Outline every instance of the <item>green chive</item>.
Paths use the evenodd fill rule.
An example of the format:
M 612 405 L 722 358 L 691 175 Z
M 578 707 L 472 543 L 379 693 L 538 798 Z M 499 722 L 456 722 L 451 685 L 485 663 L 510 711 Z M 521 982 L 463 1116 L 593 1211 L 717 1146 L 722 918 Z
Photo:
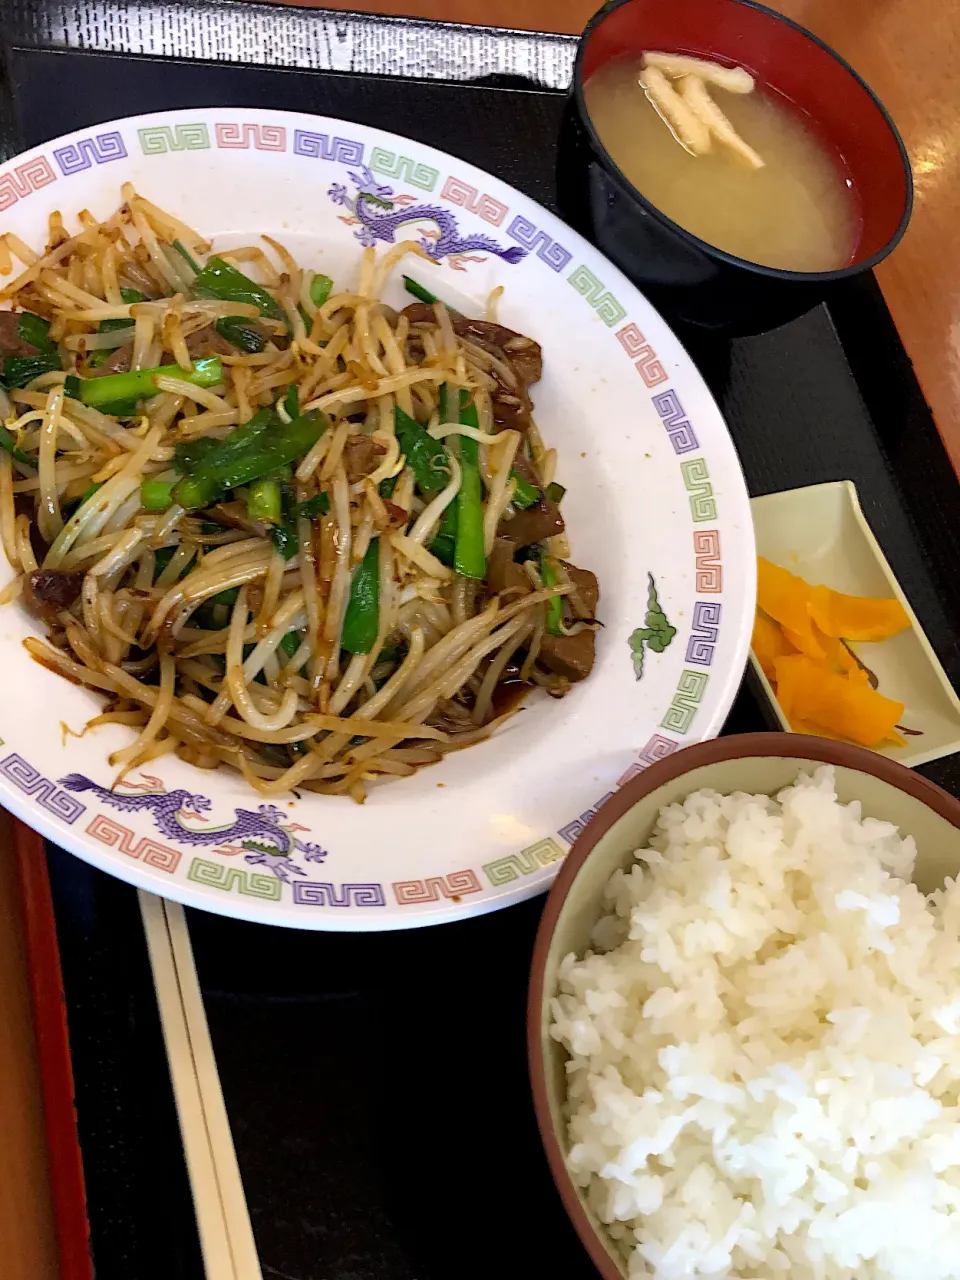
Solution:
M 298 516 L 311 520 L 315 520 L 329 512 L 330 506 L 330 501 L 327 493 L 319 493 L 312 498 L 297 505 L 296 511 Z
M 120 331 L 128 328 L 132 330 L 135 323 L 132 318 L 119 318 L 102 321 L 97 329 L 100 333 Z M 122 300 L 126 305 L 131 305 L 148 300 L 146 296 L 138 290 L 122 287 L 120 291 Z M 107 352 L 102 359 L 106 359 L 111 352 Z M 94 363 L 92 358 L 87 360 L 90 365 Z
M 276 525 L 282 521 L 282 494 L 280 485 L 274 480 L 268 477 L 262 477 L 251 481 L 247 499 L 247 512 L 250 519 Z
M 299 633 L 296 631 L 289 631 L 280 641 L 279 647 L 288 658 L 294 657 L 300 647 L 301 642 Z
M 35 469 L 38 465 L 37 458 L 33 457 L 22 451 L 17 447 L 15 439 L 11 432 L 4 427 L 0 427 L 0 448 L 11 454 L 16 461 Z
M 198 297 L 211 297 L 255 306 L 261 315 L 281 321 L 286 321 L 286 314 L 275 298 L 265 289 L 219 256 L 213 256 L 192 283 L 194 292 Z
M 317 307 L 323 306 L 329 298 L 333 288 L 333 279 L 325 274 L 316 274 L 311 282 L 309 291 L 311 300 Z
M 548 633 L 554 636 L 563 636 L 562 626 L 563 614 L 562 597 L 556 596 L 547 601 L 547 614 L 546 629 Z M 549 588 L 558 585 L 559 578 L 555 565 L 545 552 L 541 552 L 541 577 L 544 587 Z
M 175 482 L 153 479 L 144 479 L 141 483 L 141 505 L 146 511 L 159 512 L 167 510 L 172 505 L 172 492 Z
M 262 335 L 257 328 L 243 317 L 222 317 L 216 321 L 214 327 L 217 333 L 239 350 L 246 354 L 258 354 L 264 351 L 266 344 Z
M 379 626 L 379 556 L 380 544 L 379 537 L 372 539 L 363 560 L 353 574 L 349 599 L 344 619 L 341 637 L 341 647 L 352 654 L 369 653 L 376 642 Z
M 62 366 L 59 354 L 55 351 L 29 356 L 8 356 L 3 360 L 1 382 L 8 390 L 24 387 L 35 378 L 46 373 L 60 370 Z
M 538 501 L 541 495 L 540 490 L 516 470 L 512 470 L 510 474 L 516 483 L 513 500 L 513 506 L 521 510 L 528 508 Z
M 429 304 L 433 304 L 437 302 L 438 298 L 423 286 L 405 274 L 402 278 L 407 292 L 420 301 Z
M 50 322 L 30 312 L 22 312 L 17 314 L 17 329 L 20 340 L 48 354 L 56 352 L 56 344 L 51 341 L 49 336 Z

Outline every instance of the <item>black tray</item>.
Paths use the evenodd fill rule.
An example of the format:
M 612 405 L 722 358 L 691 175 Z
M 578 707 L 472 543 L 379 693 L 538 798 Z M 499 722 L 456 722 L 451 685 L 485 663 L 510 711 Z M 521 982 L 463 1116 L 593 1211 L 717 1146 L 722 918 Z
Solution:
M 594 1274 L 563 1215 L 538 1145 L 526 1083 L 522 1016 L 528 961 L 541 903 L 537 900 L 492 916 L 407 934 L 360 936 L 296 934 L 189 912 L 191 933 L 264 1274 L 282 1280 L 427 1280 L 549 1272 L 574 1280 Z M 570 39 L 243 4 L 165 4 L 111 0 L 92 7 L 5 0 L 7 102 L 3 139 L 9 151 L 121 114 L 192 105 L 242 105 L 308 110 L 389 128 L 466 158 L 553 208 L 555 141 L 575 43 Z M 683 335 L 728 419 L 753 494 L 839 478 L 855 480 L 870 522 L 955 685 L 960 677 L 960 578 L 955 530 L 960 516 L 958 484 L 878 289 L 870 277 L 837 292 L 830 304 L 772 334 L 733 342 Z M 94 1166 L 143 1123 L 83 1079 L 107 1068 L 102 1044 L 88 1056 L 84 1039 L 90 1001 L 73 999 L 71 1010 L 85 1159 Z M 90 1207 L 99 1277 L 181 1273 L 131 1270 L 111 1248 L 112 1224 L 125 1214 L 127 1236 L 143 1226 L 134 1195 L 113 1204 L 91 1179 Z M 83 888 L 98 904 L 92 945 L 111 948 L 111 918 L 123 921 L 128 951 L 134 894 L 85 868 Z M 726 730 L 763 727 L 757 704 L 742 692 Z M 948 758 L 921 771 L 960 794 L 960 762 Z M 136 1180 L 137 1161 L 116 1175 Z M 119 1054 L 134 1052 L 121 1034 Z

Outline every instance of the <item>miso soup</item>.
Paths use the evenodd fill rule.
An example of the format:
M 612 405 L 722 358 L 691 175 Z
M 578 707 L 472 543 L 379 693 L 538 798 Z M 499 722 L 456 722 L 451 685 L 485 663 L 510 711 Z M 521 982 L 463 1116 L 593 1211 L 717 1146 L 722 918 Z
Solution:
M 642 71 L 642 55 L 612 61 L 593 74 L 584 86 L 585 105 L 595 128 L 612 159 L 637 190 L 669 218 L 709 244 L 748 261 L 777 268 L 808 272 L 835 270 L 850 263 L 860 234 L 857 199 L 837 157 L 831 154 L 785 100 L 760 88 L 738 95 L 711 84 L 710 95 L 743 140 L 763 158 L 763 168 L 752 168 L 725 146 L 715 144 L 707 154 L 691 155 L 679 142 L 637 81 Z

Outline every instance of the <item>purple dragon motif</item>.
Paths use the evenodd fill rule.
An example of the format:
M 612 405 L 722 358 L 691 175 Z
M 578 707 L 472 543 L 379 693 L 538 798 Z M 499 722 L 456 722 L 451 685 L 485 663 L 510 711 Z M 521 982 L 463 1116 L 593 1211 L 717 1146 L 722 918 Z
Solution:
M 378 183 L 369 168 L 362 166 L 359 172 L 348 172 L 357 190 L 353 197 L 345 184 L 335 182 L 327 192 L 333 202 L 349 210 L 349 216 L 342 219 L 349 225 L 361 224 L 354 235 L 364 247 L 374 247 L 379 240 L 393 245 L 396 231 L 407 222 L 432 221 L 438 227 L 436 232 L 422 232 L 418 244 L 431 259 L 438 263 L 445 258 L 456 269 L 464 269 L 463 262 L 483 260 L 464 256 L 473 253 L 493 254 L 510 264 L 516 264 L 526 256 L 526 251 L 518 246 L 503 247 L 492 238 L 483 234 L 461 235 L 456 216 L 448 209 L 434 205 L 417 205 L 411 195 L 395 195 L 392 188 Z
M 245 854 L 244 860 L 247 864 L 260 866 L 272 872 L 277 878 L 285 883 L 290 883 L 294 875 L 303 876 L 307 874 L 303 869 L 293 862 L 288 855 L 278 853 L 264 848 L 254 852 L 249 852 Z M 250 848 L 253 842 L 245 842 L 243 848 Z
M 237 808 L 234 823 L 225 826 L 202 829 L 186 824 L 184 819 L 204 823 L 213 805 L 207 796 L 182 789 L 167 791 L 159 779 L 144 774 L 145 783 L 125 783 L 123 791 L 103 787 L 82 774 L 72 773 L 59 780 L 59 785 L 67 790 L 77 792 L 89 791 L 114 808 L 127 812 L 146 811 L 150 813 L 159 832 L 168 839 L 189 845 L 237 846 L 236 852 L 244 851 L 246 863 L 265 867 L 284 882 L 307 873 L 292 860 L 295 851 L 301 852 L 309 862 L 322 862 L 328 854 L 318 844 L 297 839 L 293 831 L 306 829 L 299 824 L 291 823 L 280 809 L 270 804 L 260 805 L 256 812 Z

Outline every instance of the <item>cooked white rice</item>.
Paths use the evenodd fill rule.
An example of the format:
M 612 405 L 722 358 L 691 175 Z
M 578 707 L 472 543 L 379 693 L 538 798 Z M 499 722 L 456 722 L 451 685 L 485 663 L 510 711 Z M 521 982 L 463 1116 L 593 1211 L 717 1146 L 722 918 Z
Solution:
M 615 873 L 606 892 L 607 914 L 594 932 L 595 953 L 564 959 L 551 1034 L 569 1050 L 569 1169 L 627 1260 L 629 1277 L 752 1277 L 761 1280 L 941 1280 L 960 1276 L 960 893 L 954 881 L 927 899 L 909 882 L 916 852 L 912 838 L 836 799 L 832 769 L 823 767 L 772 798 L 701 791 L 661 811 L 653 838 L 628 871 Z

